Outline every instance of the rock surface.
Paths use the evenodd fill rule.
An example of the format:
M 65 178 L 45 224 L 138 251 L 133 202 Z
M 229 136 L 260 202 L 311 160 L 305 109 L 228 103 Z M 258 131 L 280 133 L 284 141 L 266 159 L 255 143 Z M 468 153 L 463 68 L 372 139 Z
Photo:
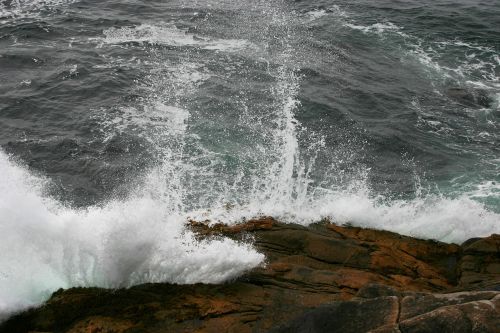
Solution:
M 500 326 L 500 292 L 490 291 L 463 292 L 444 294 L 438 294 L 407 292 L 398 292 L 393 289 L 392 296 L 381 296 L 369 299 L 356 297 L 349 301 L 336 302 L 323 305 L 307 311 L 291 321 L 271 331 L 275 333 L 296 332 L 320 333 L 318 332 L 361 332 L 384 333 L 421 332 L 459 333 L 474 332 L 499 332 Z M 370 284 L 369 288 L 373 290 L 381 289 L 387 292 L 387 287 Z M 363 289 L 359 294 L 363 294 Z
M 461 246 L 411 238 L 389 232 L 350 227 L 341 227 L 325 222 L 306 227 L 279 223 L 269 217 L 233 226 L 217 225 L 210 227 L 203 223 L 192 222 L 190 226 L 201 237 L 213 237 L 224 236 L 239 239 L 254 238 L 254 245 L 268 258 L 265 266 L 256 268 L 234 281 L 218 285 L 202 285 L 147 284 L 113 291 L 94 288 L 78 288 L 57 291 L 45 305 L 17 315 L 0 325 L 0 332 L 69 332 L 73 333 L 194 332 L 439 332 L 500 332 L 500 235 L 469 240 Z

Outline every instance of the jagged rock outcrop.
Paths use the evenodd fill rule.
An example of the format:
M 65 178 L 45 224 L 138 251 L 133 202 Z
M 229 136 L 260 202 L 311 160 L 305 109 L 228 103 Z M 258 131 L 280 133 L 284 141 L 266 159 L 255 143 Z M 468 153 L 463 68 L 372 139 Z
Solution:
M 44 306 L 19 314 L 0 326 L 0 332 L 105 332 L 112 333 L 153 332 L 365 332 L 449 332 L 450 327 L 460 332 L 497 332 L 499 313 L 500 275 L 500 235 L 493 235 L 487 238 L 472 239 L 461 246 L 411 238 L 389 232 L 350 227 L 341 227 L 327 222 L 315 224 L 308 227 L 279 223 L 269 217 L 233 226 L 217 225 L 209 227 L 206 223 L 192 222 L 190 226 L 201 237 L 213 237 L 224 236 L 242 240 L 252 236 L 254 245 L 267 256 L 266 265 L 256 268 L 236 280 L 218 285 L 202 285 L 145 284 L 128 289 L 106 290 L 95 288 L 78 288 L 56 292 Z

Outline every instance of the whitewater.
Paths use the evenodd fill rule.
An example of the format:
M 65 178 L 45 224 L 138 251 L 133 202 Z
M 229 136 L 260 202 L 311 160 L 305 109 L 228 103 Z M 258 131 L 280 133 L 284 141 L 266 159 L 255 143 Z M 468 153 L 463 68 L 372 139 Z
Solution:
M 498 126 L 500 108 L 499 51 L 494 45 L 481 45 L 452 38 L 432 41 L 376 15 L 366 18 L 342 2 L 325 1 L 297 7 L 281 0 L 245 3 L 225 1 L 156 3 L 139 17 L 132 17 L 130 5 L 105 7 L 116 16 L 117 24 L 95 19 L 100 11 L 85 1 L 1 2 L 0 13 L 6 51 L 0 55 L 0 65 L 16 74 L 3 76 L 0 124 L 4 127 L 0 153 L 0 318 L 43 302 L 58 288 L 87 287 L 122 288 L 144 283 L 166 282 L 184 284 L 225 282 L 267 262 L 253 246 L 251 238 L 242 243 L 226 238 L 199 240 L 187 226 L 191 220 L 233 224 L 267 215 L 284 222 L 306 225 L 326 220 L 332 223 L 388 230 L 409 236 L 455 243 L 500 232 Z M 391 65 L 381 58 L 399 63 L 414 80 L 384 76 Z M 29 111 L 48 104 L 45 113 L 31 113 L 15 107 L 18 100 L 31 100 Z M 337 110 L 368 90 L 375 99 Z M 456 91 L 469 91 L 469 105 L 456 104 Z M 18 32 L 17 25 L 30 25 L 35 42 Z M 60 48 L 68 51 L 62 65 L 50 62 Z M 66 25 L 65 15 L 79 22 L 81 33 Z M 379 81 L 364 77 L 369 72 L 384 73 Z M 343 39 L 327 42 L 326 30 Z M 398 103 L 402 114 L 385 116 Z M 408 84 L 396 98 L 400 83 Z M 362 74 L 353 75 L 360 66 L 366 66 Z M 410 132 L 418 134 L 401 144 Z M 387 145 L 406 149 L 384 150 Z M 361 52 L 366 48 L 373 48 L 380 51 Z

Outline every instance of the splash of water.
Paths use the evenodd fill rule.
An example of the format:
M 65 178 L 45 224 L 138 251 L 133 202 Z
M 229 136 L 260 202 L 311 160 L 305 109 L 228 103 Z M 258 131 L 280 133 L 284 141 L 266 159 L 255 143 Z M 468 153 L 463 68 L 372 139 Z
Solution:
M 184 228 L 185 219 L 163 207 L 169 203 L 150 196 L 135 197 L 122 201 L 113 201 L 100 207 L 90 207 L 84 210 L 76 210 L 64 207 L 43 195 L 44 180 L 31 174 L 26 170 L 9 160 L 5 154 L 0 152 L 0 169 L 2 176 L 0 183 L 0 232 L 3 236 L 0 245 L 0 312 L 40 303 L 55 289 L 76 286 L 97 286 L 110 288 L 123 287 L 146 282 L 203 283 L 218 283 L 236 276 L 262 262 L 263 256 L 246 244 L 240 244 L 228 239 L 196 241 L 192 233 Z
M 44 194 L 47 181 L 30 173 L 0 152 L 0 232 L 2 236 L 0 266 L 0 312 L 38 304 L 56 289 L 77 286 L 123 287 L 145 282 L 216 283 L 232 278 L 262 263 L 264 258 L 249 245 L 226 239 L 197 241 L 184 224 L 188 218 L 234 223 L 260 215 L 270 215 L 287 222 L 307 224 L 327 218 L 336 223 L 393 230 L 403 234 L 458 243 L 472 236 L 484 236 L 498 231 L 500 216 L 464 195 L 454 199 L 443 196 L 419 194 L 411 200 L 392 200 L 373 194 L 368 185 L 366 167 L 342 182 L 334 182 L 347 172 L 339 167 L 325 168 L 324 183 L 319 183 L 310 175 L 315 169 L 315 159 L 325 147 L 322 137 L 316 138 L 301 125 L 296 116 L 301 107 L 299 102 L 300 78 L 294 65 L 301 50 L 297 45 L 296 14 L 287 9 L 284 1 L 261 1 L 255 9 L 260 19 L 241 33 L 251 34 L 260 28 L 256 43 L 264 47 L 259 60 L 267 64 L 265 98 L 261 104 L 248 103 L 243 93 L 235 97 L 240 112 L 237 125 L 249 142 L 235 147 L 239 154 L 231 154 L 231 139 L 223 140 L 224 132 L 217 132 L 217 119 L 210 124 L 219 137 L 210 141 L 210 133 L 197 131 L 197 121 L 210 121 L 209 110 L 195 107 L 193 102 L 200 91 L 215 75 L 198 59 L 171 60 L 159 50 L 151 49 L 143 80 L 137 85 L 142 98 L 132 104 L 99 111 L 103 141 L 122 131 L 134 133 L 146 139 L 158 157 L 143 177 L 138 188 L 131 190 L 128 198 L 114 200 L 82 210 L 68 209 Z M 200 39 L 172 27 L 162 33 L 147 25 L 137 27 L 107 30 L 102 47 L 114 47 L 116 43 L 135 42 L 189 47 L 220 52 L 244 52 L 234 40 Z M 308 136 L 309 153 L 301 140 L 301 132 Z M 342 144 L 349 150 L 349 139 Z

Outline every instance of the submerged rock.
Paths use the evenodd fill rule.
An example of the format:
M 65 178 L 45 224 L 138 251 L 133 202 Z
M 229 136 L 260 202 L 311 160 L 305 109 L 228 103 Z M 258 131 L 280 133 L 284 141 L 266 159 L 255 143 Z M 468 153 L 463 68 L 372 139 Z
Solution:
M 478 89 L 472 90 L 461 88 L 450 88 L 445 92 L 448 96 L 457 102 L 463 105 L 471 107 L 490 108 L 493 103 L 493 99 L 489 95 L 487 90 L 482 89 Z
M 462 246 L 402 236 L 391 232 L 339 226 L 325 222 L 307 227 L 280 223 L 268 217 L 232 226 L 191 222 L 190 227 L 202 238 L 224 236 L 243 240 L 251 237 L 256 248 L 267 256 L 267 265 L 252 270 L 237 280 L 218 285 L 197 284 L 193 285 L 147 284 L 126 289 L 108 290 L 93 288 L 77 288 L 56 292 L 45 305 L 17 315 L 0 326 L 0 332 L 114 332 L 118 333 L 147 332 L 372 332 L 449 332 L 498 332 L 500 275 L 498 269 L 500 262 L 500 235 L 468 241 Z

